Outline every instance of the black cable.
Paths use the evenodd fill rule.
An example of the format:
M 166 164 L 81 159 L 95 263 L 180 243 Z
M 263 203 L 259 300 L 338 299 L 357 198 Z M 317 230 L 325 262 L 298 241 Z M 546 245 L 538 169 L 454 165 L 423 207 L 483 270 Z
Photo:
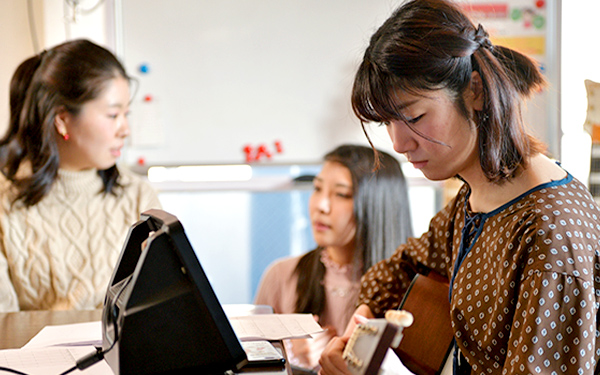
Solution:
M 84 370 L 89 367 L 104 359 L 105 352 L 100 348 L 96 348 L 96 351 L 89 354 L 81 358 L 76 361 L 76 365 L 61 373 L 60 375 L 65 375 L 70 373 L 77 369 Z M 28 375 L 28 374 L 17 370 L 0 366 L 0 371 L 8 372 L 19 375 Z M 106 352 L 113 348 L 111 346 Z
M 102 360 L 104 357 L 105 352 L 100 348 L 96 348 L 96 352 L 91 353 L 83 357 L 76 361 L 76 365 L 62 373 L 59 375 L 65 375 L 77 369 L 84 370 L 89 367 Z M 113 347 L 111 346 L 107 351 Z
M 19 375 L 29 375 L 27 374 L 13 369 L 0 366 L 0 371 L 2 371 L 12 373 Z
M 60 374 L 60 375 L 64 375 L 69 373 L 75 370 L 76 368 L 77 370 L 77 366 L 73 366 L 73 367 Z

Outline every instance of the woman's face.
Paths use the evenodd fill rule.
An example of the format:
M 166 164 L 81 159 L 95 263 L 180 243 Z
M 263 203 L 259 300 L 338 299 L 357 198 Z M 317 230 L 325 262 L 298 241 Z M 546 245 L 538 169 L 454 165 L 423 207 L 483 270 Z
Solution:
M 106 86 L 97 98 L 85 103 L 78 114 L 74 115 L 66 111 L 59 113 L 56 118 L 56 125 L 58 133 L 57 140 L 59 147 L 60 167 L 67 170 L 106 169 L 114 165 L 120 156 L 124 141 L 130 132 L 127 117 L 129 110 L 129 82 L 120 76 L 107 82 Z M 62 137 L 65 133 L 69 135 L 67 141 Z
M 478 154 L 477 131 L 475 125 L 460 112 L 446 90 L 427 91 L 422 95 L 415 95 L 404 93 L 398 95 L 401 111 L 414 131 L 404 122 L 400 120 L 394 120 L 386 125 L 395 150 L 403 155 L 430 180 L 443 180 L 460 174 L 465 179 L 471 174 L 481 170 Z M 465 97 L 465 103 L 468 111 L 473 114 L 474 102 L 469 90 Z
M 356 225 L 354 215 L 353 186 L 351 174 L 348 168 L 337 162 L 326 161 L 321 171 L 314 179 L 314 190 L 309 201 L 309 211 L 314 239 L 320 247 L 349 247 L 353 249 L 353 242 L 356 231 Z

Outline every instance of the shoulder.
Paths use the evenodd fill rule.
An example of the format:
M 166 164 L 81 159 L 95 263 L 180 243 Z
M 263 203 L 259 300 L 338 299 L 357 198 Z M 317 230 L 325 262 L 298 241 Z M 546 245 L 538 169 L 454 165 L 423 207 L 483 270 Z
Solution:
M 569 220 L 571 224 L 578 226 L 583 225 L 583 220 L 588 221 L 592 224 L 597 223 L 600 216 L 600 208 L 586 187 L 581 182 L 569 175 L 569 176 L 562 181 L 557 181 L 531 193 L 524 205 L 531 208 L 542 221 L 554 223 Z
M 261 282 L 262 285 L 269 285 L 270 288 L 275 287 L 281 288 L 285 284 L 292 283 L 295 285 L 297 278 L 294 274 L 295 269 L 301 256 L 292 256 L 278 259 L 272 262 L 264 271 Z
M 132 171 L 126 167 L 119 165 L 117 167 L 119 171 L 119 182 L 122 187 L 123 195 L 135 201 L 139 201 L 142 209 L 153 208 L 160 208 L 161 206 L 158 199 L 158 194 L 156 190 L 145 177 Z
M 12 185 L 10 181 L 5 177 L 3 173 L 0 172 L 0 193 L 3 197 L 4 196 L 9 192 Z
M 10 192 L 13 187 L 13 186 L 12 182 L 8 179 L 6 177 L 1 171 L 0 173 L 0 193 L 3 194 Z
M 121 184 L 128 185 L 132 184 L 138 186 L 146 186 L 151 187 L 151 186 L 147 179 L 143 176 L 133 171 L 127 167 L 122 165 L 118 165 L 117 168 L 119 172 L 120 180 Z
M 504 219 L 505 229 L 513 233 L 513 240 L 508 242 L 518 243 L 527 260 L 527 274 L 537 271 L 554 271 L 568 275 L 583 276 L 580 271 L 584 269 L 592 269 L 600 249 L 597 240 L 600 236 L 600 212 L 598 206 L 585 186 L 580 182 L 569 176 L 566 180 L 551 184 L 531 193 L 523 200 L 514 204 L 511 210 L 507 212 Z
M 0 211 L 6 211 L 6 212 L 10 211 L 10 207 L 13 200 L 15 196 L 14 186 L 11 181 L 6 178 L 3 173 L 0 173 Z
M 276 313 L 290 313 L 294 311 L 294 306 L 296 298 L 296 287 L 297 277 L 294 276 L 293 272 L 297 264 L 300 257 L 286 257 L 277 260 L 270 264 L 265 271 L 258 287 L 255 299 L 256 304 L 271 305 Z
M 301 256 L 291 256 L 287 257 L 281 258 L 272 262 L 267 268 L 265 272 L 265 276 L 268 275 L 274 277 L 282 275 L 286 275 L 288 276 L 292 274 L 298 263 Z

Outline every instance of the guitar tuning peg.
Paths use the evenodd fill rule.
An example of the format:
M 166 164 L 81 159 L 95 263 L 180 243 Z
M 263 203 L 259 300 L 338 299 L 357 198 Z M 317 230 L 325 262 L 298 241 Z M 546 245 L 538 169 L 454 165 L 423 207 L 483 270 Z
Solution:
M 411 326 L 414 321 L 414 317 L 410 312 L 403 310 L 388 310 L 385 314 L 385 319 L 392 323 L 396 324 L 400 327 L 407 327 Z
M 385 319 L 389 322 L 398 326 L 398 330 L 395 336 L 390 345 L 390 346 L 394 348 L 398 347 L 403 337 L 402 331 L 404 327 L 408 327 L 413 324 L 414 318 L 411 313 L 404 310 L 388 310 L 385 314 Z

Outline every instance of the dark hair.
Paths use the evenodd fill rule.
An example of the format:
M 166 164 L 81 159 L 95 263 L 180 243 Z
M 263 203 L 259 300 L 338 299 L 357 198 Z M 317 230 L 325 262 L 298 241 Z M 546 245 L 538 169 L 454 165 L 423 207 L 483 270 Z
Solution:
M 347 168 L 352 176 L 354 211 L 356 225 L 354 263 L 358 278 L 370 267 L 377 262 L 390 256 L 400 244 L 404 243 L 408 237 L 412 236 L 412 224 L 408 196 L 408 188 L 399 161 L 389 154 L 378 150 L 376 154 L 372 148 L 356 145 L 342 145 L 325 155 L 324 160 L 339 163 Z M 296 312 L 318 314 L 322 313 L 325 303 L 325 291 L 322 283 L 326 269 L 320 260 L 322 248 L 317 248 L 301 257 L 294 272 L 298 275 L 296 308 Z M 379 169 L 373 169 L 377 158 L 379 162 Z
M 87 40 L 75 40 L 64 43 L 25 60 L 16 70 L 11 80 L 10 89 L 10 121 L 8 130 L 0 142 L 0 169 L 7 179 L 11 181 L 17 190 L 15 201 L 21 201 L 28 207 L 36 204 L 48 193 L 58 174 L 59 159 L 54 122 L 58 111 L 63 108 L 76 116 L 85 103 L 98 97 L 109 80 L 118 77 L 129 79 L 122 65 L 110 51 Z M 105 170 L 97 171 L 103 181 L 104 193 L 115 193 L 114 189 L 118 186 L 119 172 L 115 165 Z M 24 163 L 30 163 L 31 175 L 21 176 L 17 173 Z
M 490 181 L 501 182 L 512 178 L 520 167 L 527 167 L 527 157 L 543 151 L 546 147 L 526 131 L 521 114 L 522 101 L 544 86 L 546 82 L 536 64 L 529 58 L 513 50 L 499 46 L 492 46 L 487 33 L 480 24 L 477 28 L 461 10 L 458 5 L 446 0 L 412 0 L 399 7 L 373 35 L 355 77 L 352 95 L 352 104 L 354 111 L 361 121 L 366 135 L 365 122 L 384 122 L 395 120 L 407 121 L 396 109 L 396 94 L 403 91 L 417 95 L 427 91 L 445 89 L 449 92 L 457 108 L 465 117 L 469 118 L 463 98 L 463 94 L 470 84 L 472 71 L 478 72 L 482 80 L 484 99 L 483 111 L 475 114 L 474 122 L 478 128 L 479 155 L 482 169 Z

